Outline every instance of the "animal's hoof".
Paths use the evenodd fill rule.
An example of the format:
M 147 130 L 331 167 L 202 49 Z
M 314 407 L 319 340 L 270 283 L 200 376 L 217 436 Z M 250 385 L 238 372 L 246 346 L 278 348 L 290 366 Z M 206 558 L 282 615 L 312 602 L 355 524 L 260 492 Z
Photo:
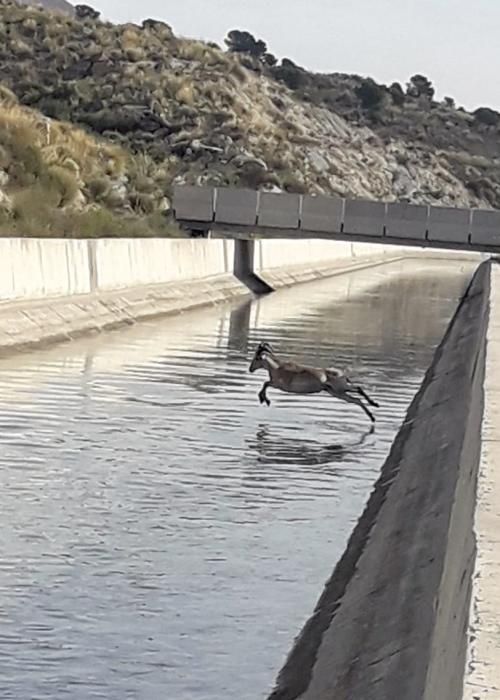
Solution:
M 270 407 L 270 401 L 265 394 L 261 393 L 259 393 L 258 396 L 260 403 L 262 404 L 266 403 L 268 407 L 269 405 Z

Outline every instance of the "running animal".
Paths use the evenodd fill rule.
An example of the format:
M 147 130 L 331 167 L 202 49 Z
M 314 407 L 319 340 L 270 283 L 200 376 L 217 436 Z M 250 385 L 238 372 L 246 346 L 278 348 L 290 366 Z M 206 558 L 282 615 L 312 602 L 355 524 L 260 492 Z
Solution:
M 369 397 L 361 387 L 353 383 L 342 371 L 331 368 L 327 369 L 310 367 L 284 361 L 278 358 L 270 344 L 262 341 L 257 348 L 249 368 L 250 374 L 261 368 L 269 372 L 269 380 L 264 383 L 258 395 L 261 404 L 266 403 L 269 407 L 270 403 L 266 393 L 268 388 L 275 388 L 288 393 L 303 394 L 309 394 L 325 392 L 338 399 L 358 405 L 364 411 L 371 421 L 376 422 L 373 414 L 362 400 L 363 398 L 370 406 L 379 407 L 378 403 Z

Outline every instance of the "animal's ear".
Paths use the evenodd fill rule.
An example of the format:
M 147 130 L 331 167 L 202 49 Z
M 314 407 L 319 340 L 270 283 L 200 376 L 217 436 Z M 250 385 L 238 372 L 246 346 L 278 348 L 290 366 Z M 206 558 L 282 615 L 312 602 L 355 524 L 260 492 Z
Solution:
M 271 345 L 269 343 L 265 342 L 261 342 L 259 346 L 259 352 L 264 352 L 273 353 L 273 349 Z

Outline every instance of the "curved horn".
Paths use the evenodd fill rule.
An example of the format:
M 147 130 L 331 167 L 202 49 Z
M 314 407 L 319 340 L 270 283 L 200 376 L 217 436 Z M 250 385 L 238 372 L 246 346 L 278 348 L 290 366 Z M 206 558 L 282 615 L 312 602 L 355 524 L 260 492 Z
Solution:
M 267 342 L 261 342 L 258 347 L 258 352 L 267 352 L 272 353 L 274 352 L 272 346 Z

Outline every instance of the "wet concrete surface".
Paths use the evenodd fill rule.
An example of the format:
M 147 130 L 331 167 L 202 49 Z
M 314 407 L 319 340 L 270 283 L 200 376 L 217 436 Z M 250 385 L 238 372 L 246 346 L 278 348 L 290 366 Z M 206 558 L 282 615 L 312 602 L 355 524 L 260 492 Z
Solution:
M 146 700 L 168 697 L 182 700 L 266 697 L 297 631 L 306 620 L 365 503 L 403 417 L 472 272 L 471 264 L 413 261 L 376 268 L 286 290 L 250 304 L 187 313 L 179 317 L 149 322 L 128 330 L 2 361 L 0 365 L 0 684 L 0 698 Z M 266 377 L 246 373 L 252 350 L 262 338 L 309 364 L 346 366 L 381 404 L 374 434 L 361 410 L 322 396 L 297 397 L 270 391 L 271 409 L 258 405 L 257 392 Z

